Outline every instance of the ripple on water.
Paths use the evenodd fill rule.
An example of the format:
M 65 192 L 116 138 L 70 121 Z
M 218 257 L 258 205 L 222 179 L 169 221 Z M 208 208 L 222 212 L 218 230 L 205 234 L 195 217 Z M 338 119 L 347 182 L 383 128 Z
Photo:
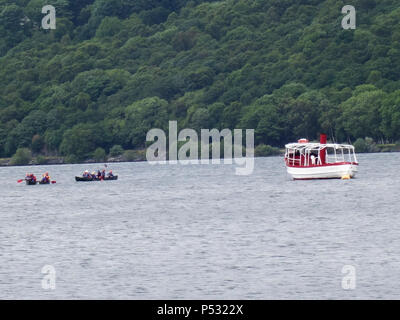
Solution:
M 400 170 L 400 154 L 359 155 L 360 167 L 358 178 L 350 181 L 293 181 L 287 178 L 281 158 L 257 158 L 254 174 L 246 177 L 235 176 L 233 166 L 151 166 L 145 163 L 124 163 L 111 165 L 121 178 L 117 182 L 78 184 L 72 178 L 85 168 L 78 165 L 54 166 L 50 170 L 58 185 L 30 187 L 14 183 L 28 171 L 39 173 L 47 168 L 0 168 L 1 216 L 0 233 L 0 298 L 61 298 L 206 299 L 359 298 L 399 298 L 398 276 L 400 272 L 399 215 L 398 191 L 400 187 L 400 179 L 396 179 Z M 41 267 L 51 264 L 57 270 L 57 288 L 53 293 L 41 289 Z M 357 289 L 350 292 L 341 289 L 343 265 L 354 265 L 357 271 Z M 97 165 L 88 165 L 90 171 Z

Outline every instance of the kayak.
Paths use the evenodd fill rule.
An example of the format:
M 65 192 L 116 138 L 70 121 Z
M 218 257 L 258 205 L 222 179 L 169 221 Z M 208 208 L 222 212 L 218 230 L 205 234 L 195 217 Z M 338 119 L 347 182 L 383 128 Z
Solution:
M 101 181 L 101 179 L 97 178 L 80 177 L 75 177 L 76 182 L 86 182 Z M 118 180 L 118 176 L 114 176 L 112 177 L 106 177 L 102 180 L 107 181 L 113 181 Z
M 29 185 L 38 185 L 36 184 L 43 185 L 48 185 L 52 183 L 49 180 L 48 182 L 36 181 L 26 180 L 26 184 Z

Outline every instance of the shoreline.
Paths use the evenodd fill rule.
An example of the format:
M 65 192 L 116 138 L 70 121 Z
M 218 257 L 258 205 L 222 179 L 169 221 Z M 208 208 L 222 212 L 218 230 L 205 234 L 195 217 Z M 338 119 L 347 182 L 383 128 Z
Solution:
M 68 164 L 75 165 L 96 164 L 99 163 L 128 163 L 143 162 L 147 162 L 146 158 L 141 158 L 129 160 L 121 158 L 110 158 L 103 161 L 97 161 L 93 159 L 89 159 L 84 161 L 74 163 L 70 163 L 66 162 L 64 157 L 50 157 L 46 163 L 38 163 L 34 160 L 27 164 L 19 165 L 10 165 L 11 158 L 4 158 L 0 159 L 0 167 L 13 167 L 36 166 L 47 166 L 68 165 Z M 363 154 L 372 154 L 395 153 L 399 153 L 400 150 L 391 150 L 387 151 L 383 151 L 363 152 L 359 152 L 358 155 Z M 279 154 L 263 155 L 255 155 L 254 158 L 258 158 L 280 156 L 284 156 L 284 151 Z
M 57 161 L 51 161 L 44 163 L 38 163 L 33 160 L 30 163 L 21 165 L 14 165 L 10 164 L 11 158 L 6 158 L 0 159 L 0 167 L 14 167 L 35 166 L 47 166 L 72 165 L 82 165 L 86 164 L 107 163 L 118 163 L 139 162 L 146 162 L 146 160 L 144 159 L 126 160 L 114 160 L 106 159 L 103 161 L 98 161 L 91 159 L 79 162 L 69 163 L 64 160 L 66 159 L 59 157 L 61 158 L 57 158 Z

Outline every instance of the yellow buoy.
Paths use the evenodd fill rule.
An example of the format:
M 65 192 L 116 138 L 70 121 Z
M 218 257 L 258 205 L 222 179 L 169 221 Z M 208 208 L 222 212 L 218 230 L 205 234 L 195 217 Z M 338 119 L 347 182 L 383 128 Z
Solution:
M 351 179 L 351 176 L 348 174 L 341 177 L 343 178 L 340 179 L 344 180 L 348 180 Z

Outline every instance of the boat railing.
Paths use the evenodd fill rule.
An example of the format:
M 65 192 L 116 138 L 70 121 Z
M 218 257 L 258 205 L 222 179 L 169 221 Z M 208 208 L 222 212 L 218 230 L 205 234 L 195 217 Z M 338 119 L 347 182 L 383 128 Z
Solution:
M 354 147 L 350 145 L 326 144 L 292 144 L 286 146 L 285 159 L 287 165 L 292 166 L 315 166 L 322 165 L 322 153 L 325 153 L 325 162 L 323 163 L 331 164 L 348 162 L 349 163 L 357 163 L 357 160 L 355 152 Z

